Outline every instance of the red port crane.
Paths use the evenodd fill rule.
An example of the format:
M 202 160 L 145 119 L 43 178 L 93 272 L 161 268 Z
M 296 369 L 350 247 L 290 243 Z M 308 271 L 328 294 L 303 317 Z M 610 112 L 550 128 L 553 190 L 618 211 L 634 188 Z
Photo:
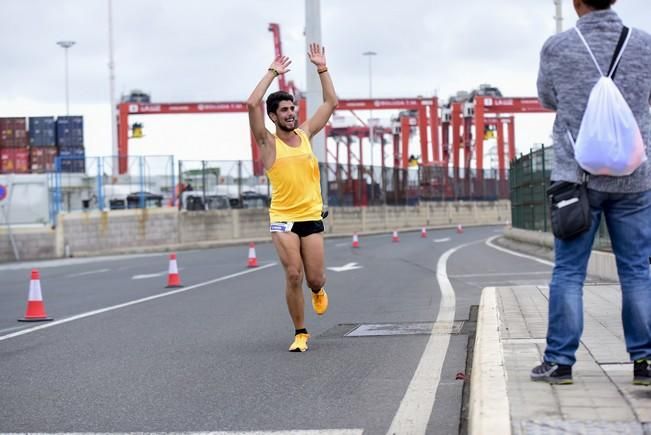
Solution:
M 483 133 L 485 125 L 494 125 L 497 132 L 499 177 L 502 183 L 506 180 L 506 167 L 507 157 L 504 152 L 504 123 L 508 131 L 509 159 L 515 158 L 515 130 L 513 116 L 504 116 L 516 113 L 543 113 L 549 111 L 542 107 L 536 98 L 507 98 L 476 95 L 472 101 L 455 102 L 448 108 L 439 108 L 438 98 L 340 99 L 337 111 L 348 110 L 355 114 L 354 110 L 394 110 L 411 111 L 413 115 L 400 117 L 400 135 L 394 134 L 394 166 L 405 169 L 408 165 L 410 129 L 415 125 L 419 130 L 422 165 L 448 168 L 451 156 L 457 180 L 460 167 L 470 168 L 473 152 L 475 153 L 477 174 L 481 177 L 484 166 L 483 159 Z M 125 102 L 118 105 L 118 158 L 120 175 L 127 172 L 129 130 L 128 117 L 133 114 L 144 115 L 149 114 L 248 113 L 246 102 L 153 103 L 135 103 Z M 293 81 L 287 81 L 282 74 L 279 78 L 279 88 L 293 94 L 296 98 L 299 109 L 299 123 L 304 122 L 306 115 L 305 100 Z M 275 56 L 282 56 L 280 26 L 276 23 L 270 23 L 268 29 L 273 35 Z M 263 174 L 258 147 L 251 135 L 251 152 L 255 176 Z M 369 136 L 356 131 L 345 132 L 338 128 L 336 132 L 338 137 L 349 135 L 359 138 L 361 149 L 361 138 Z M 464 161 L 460 162 L 460 149 L 464 148 Z M 465 171 L 465 176 L 470 182 L 470 171 Z M 473 139 L 472 130 L 473 124 L 477 133 Z M 363 165 L 361 150 L 358 164 Z M 339 155 L 326 152 L 338 160 Z M 328 129 L 330 137 L 334 130 Z

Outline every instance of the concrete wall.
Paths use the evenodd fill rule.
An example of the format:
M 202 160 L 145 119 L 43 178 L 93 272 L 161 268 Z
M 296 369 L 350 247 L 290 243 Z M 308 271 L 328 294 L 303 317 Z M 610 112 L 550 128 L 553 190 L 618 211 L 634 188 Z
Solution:
M 64 256 L 67 252 L 75 256 L 93 255 L 98 253 L 119 252 L 128 247 L 142 247 L 162 245 L 177 242 L 178 220 L 174 209 L 144 209 L 142 210 L 120 210 L 108 212 L 93 211 L 89 212 L 75 212 L 60 214 L 56 232 L 62 232 L 62 244 L 57 247 L 57 256 Z
M 56 246 L 56 231 L 49 227 L 44 227 L 40 226 L 32 228 L 19 228 L 13 227 L 12 232 L 20 260 L 30 260 L 52 258 L 56 256 L 55 248 Z M 15 261 L 14 252 L 7 227 L 0 227 L 0 262 Z
M 268 228 L 268 211 L 264 209 L 240 209 L 199 212 L 179 212 L 175 209 L 164 208 L 159 209 L 77 212 L 60 214 L 55 231 L 46 227 L 16 233 L 22 259 L 42 259 L 69 256 L 83 256 L 199 248 L 248 241 L 264 241 L 270 239 Z M 332 207 L 326 222 L 326 232 L 330 235 L 349 235 L 355 232 L 361 233 L 413 229 L 462 225 L 502 224 L 510 220 L 510 201 L 477 203 L 473 202 L 456 202 L 424 203 L 419 206 L 407 207 Z M 0 230 L 0 261 L 14 261 L 13 253 L 7 235 Z

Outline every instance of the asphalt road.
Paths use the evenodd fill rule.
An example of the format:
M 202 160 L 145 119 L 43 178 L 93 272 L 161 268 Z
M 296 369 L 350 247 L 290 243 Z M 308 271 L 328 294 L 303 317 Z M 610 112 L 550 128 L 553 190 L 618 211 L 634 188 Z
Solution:
M 417 232 L 400 234 L 400 243 L 391 243 L 391 234 L 360 237 L 361 248 L 353 250 L 350 239 L 326 239 L 326 265 L 344 270 L 327 272 L 330 309 L 324 317 L 315 316 L 306 297 L 306 325 L 312 337 L 307 353 L 286 352 L 294 334 L 284 299 L 284 276 L 271 244 L 256 245 L 259 268 L 246 268 L 248 245 L 177 253 L 183 289 L 173 294 L 166 287 L 168 254 L 90 259 L 71 259 L 34 264 L 0 265 L 0 432 L 263 432 L 372 434 L 405 433 L 458 434 L 462 415 L 463 380 L 455 375 L 465 372 L 468 342 L 469 314 L 485 286 L 548 283 L 551 265 L 497 250 L 486 241 L 502 233 L 499 227 L 467 228 L 461 235 L 452 230 L 430 231 L 425 239 Z M 46 311 L 56 321 L 34 325 L 16 322 L 25 312 L 31 267 L 39 267 Z M 346 336 L 358 326 L 374 325 L 392 335 Z M 456 320 L 453 327 L 445 319 Z

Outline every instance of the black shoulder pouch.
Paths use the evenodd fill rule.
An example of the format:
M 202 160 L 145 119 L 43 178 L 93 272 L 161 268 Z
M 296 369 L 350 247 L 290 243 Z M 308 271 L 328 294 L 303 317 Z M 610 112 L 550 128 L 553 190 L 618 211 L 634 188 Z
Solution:
M 554 236 L 560 239 L 565 240 L 573 239 L 590 228 L 592 223 L 589 202 L 587 192 L 586 183 L 576 183 L 562 181 L 554 182 L 547 190 L 550 202 L 550 212 L 552 229 Z

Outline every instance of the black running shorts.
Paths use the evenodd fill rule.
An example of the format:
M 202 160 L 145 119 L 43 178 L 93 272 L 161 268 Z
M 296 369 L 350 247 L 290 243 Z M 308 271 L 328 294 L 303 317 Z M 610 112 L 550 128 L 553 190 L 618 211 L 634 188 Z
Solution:
M 322 220 L 315 221 L 287 222 L 272 222 L 270 225 L 270 232 L 292 232 L 296 234 L 300 237 L 305 237 L 316 233 L 320 233 L 324 231 L 324 225 Z
M 317 221 L 294 222 L 292 227 L 291 232 L 296 233 L 300 237 L 305 237 L 316 233 L 320 233 L 324 231 L 324 225 L 322 219 Z

